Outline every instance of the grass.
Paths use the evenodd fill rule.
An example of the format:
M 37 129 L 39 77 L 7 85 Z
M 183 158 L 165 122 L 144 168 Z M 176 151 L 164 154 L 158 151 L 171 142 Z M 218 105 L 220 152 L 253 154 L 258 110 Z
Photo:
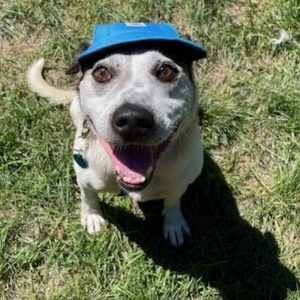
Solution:
M 0 24 L 0 96 L 0 299 L 283 299 L 299 299 L 300 261 L 300 130 L 299 124 L 300 108 L 300 34 L 300 6 L 298 0 L 207 1 L 203 0 L 169 1 L 107 1 L 51 1 L 27 0 L 23 1 L 1 1 Z M 76 78 L 65 78 L 63 70 L 72 59 L 74 50 L 81 39 L 90 39 L 94 23 L 117 21 L 170 21 L 180 29 L 205 45 L 209 52 L 209 59 L 195 64 L 195 73 L 200 93 L 200 104 L 202 108 L 201 129 L 207 153 L 203 175 L 188 191 L 183 202 L 184 211 L 193 229 L 192 240 L 184 247 L 176 251 L 167 246 L 161 238 L 161 219 L 157 215 L 162 203 L 151 203 L 142 208 L 148 217 L 145 221 L 129 199 L 106 194 L 102 196 L 103 208 L 110 222 L 97 237 L 91 237 L 82 230 L 79 224 L 79 197 L 69 147 L 74 129 L 67 110 L 60 107 L 53 107 L 28 90 L 23 75 L 31 62 L 41 56 L 45 57 L 49 68 L 48 79 L 59 86 L 75 85 Z M 283 28 L 293 35 L 293 40 L 272 46 L 270 39 L 277 36 L 277 30 Z

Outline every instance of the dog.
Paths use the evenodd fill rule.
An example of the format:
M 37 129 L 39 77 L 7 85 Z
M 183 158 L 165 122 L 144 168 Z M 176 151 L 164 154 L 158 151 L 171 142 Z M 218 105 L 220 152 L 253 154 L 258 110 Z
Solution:
M 54 104 L 70 104 L 70 111 L 76 130 L 73 148 L 74 166 L 81 195 L 81 224 L 91 234 L 97 234 L 105 222 L 101 209 L 98 194 L 100 192 L 118 193 L 123 190 L 136 202 L 141 202 L 158 199 L 164 199 L 163 214 L 164 218 L 163 235 L 173 246 L 183 245 L 186 236 L 190 235 L 190 229 L 181 211 L 180 200 L 187 188 L 200 174 L 203 166 L 203 150 L 200 132 L 197 124 L 198 112 L 197 90 L 193 78 L 192 61 L 206 56 L 205 50 L 199 46 L 197 58 L 182 53 L 180 46 L 191 42 L 178 35 L 177 39 L 184 40 L 182 44 L 167 40 L 142 39 L 133 43 L 126 42 L 117 44 L 118 46 L 105 48 L 105 52 L 93 49 L 97 35 L 96 31 L 92 45 L 87 44 L 66 73 L 72 74 L 81 71 L 82 76 L 77 90 L 60 90 L 48 84 L 42 75 L 45 60 L 39 59 L 28 69 L 27 80 L 30 88 L 41 96 L 48 98 Z M 128 25 L 128 23 L 115 23 L 104 26 L 115 27 L 115 31 L 120 31 L 120 27 L 140 33 L 148 26 L 153 26 L 152 31 L 167 25 L 177 34 L 176 30 L 168 24 L 158 24 Z M 105 39 L 103 32 L 101 38 Z

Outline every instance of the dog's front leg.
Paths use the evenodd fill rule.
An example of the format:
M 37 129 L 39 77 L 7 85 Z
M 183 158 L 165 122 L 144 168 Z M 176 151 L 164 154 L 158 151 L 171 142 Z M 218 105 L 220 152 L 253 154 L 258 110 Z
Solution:
M 101 227 L 105 222 L 102 211 L 100 205 L 99 198 L 97 193 L 94 189 L 85 187 L 81 187 L 81 223 L 82 225 L 90 234 L 94 234 L 98 233 L 101 229 Z
M 190 229 L 182 213 L 180 205 L 180 199 L 184 192 L 180 193 L 175 196 L 171 197 L 167 197 L 164 201 L 164 206 L 163 210 L 164 220 L 163 230 L 164 238 L 168 240 L 172 245 L 177 247 L 182 245 L 184 243 L 184 239 L 185 235 L 190 235 Z

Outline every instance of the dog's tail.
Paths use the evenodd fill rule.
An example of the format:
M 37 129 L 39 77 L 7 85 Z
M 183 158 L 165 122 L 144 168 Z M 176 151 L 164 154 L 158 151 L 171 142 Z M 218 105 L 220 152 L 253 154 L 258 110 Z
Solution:
M 47 83 L 43 77 L 42 73 L 44 65 L 44 60 L 45 59 L 41 58 L 32 64 L 28 70 L 26 75 L 28 84 L 31 89 L 42 97 L 46 97 L 51 103 L 56 105 L 67 104 L 71 102 L 76 96 L 75 90 L 65 90 L 56 88 Z

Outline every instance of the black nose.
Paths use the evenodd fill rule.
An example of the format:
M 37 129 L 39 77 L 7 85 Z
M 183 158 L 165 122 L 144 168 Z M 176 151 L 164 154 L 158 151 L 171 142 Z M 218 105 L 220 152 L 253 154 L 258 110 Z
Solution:
M 143 140 L 151 131 L 154 125 L 154 119 L 153 114 L 146 109 L 138 105 L 129 103 L 125 103 L 117 109 L 114 113 L 112 117 L 112 125 L 115 132 L 119 135 L 126 141 L 136 141 Z

